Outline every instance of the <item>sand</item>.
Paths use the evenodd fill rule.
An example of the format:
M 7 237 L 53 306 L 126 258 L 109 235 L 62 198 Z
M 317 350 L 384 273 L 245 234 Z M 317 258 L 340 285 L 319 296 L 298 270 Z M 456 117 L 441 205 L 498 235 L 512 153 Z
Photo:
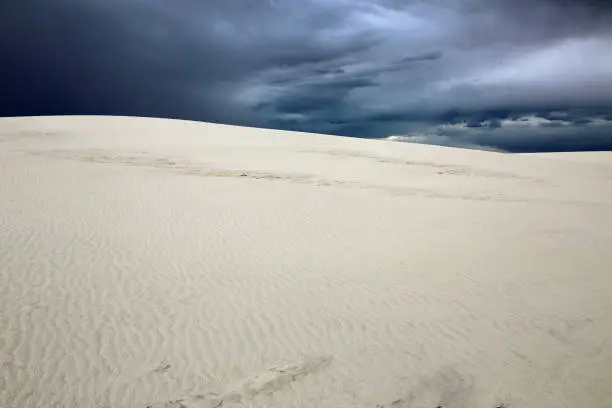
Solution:
M 385 141 L 366 140 L 161 119 L 80 117 L 0 118 L 0 408 L 85 407 L 108 408 L 260 407 L 375 408 L 612 407 L 612 152 L 578 160 L 575 155 L 514 155 Z

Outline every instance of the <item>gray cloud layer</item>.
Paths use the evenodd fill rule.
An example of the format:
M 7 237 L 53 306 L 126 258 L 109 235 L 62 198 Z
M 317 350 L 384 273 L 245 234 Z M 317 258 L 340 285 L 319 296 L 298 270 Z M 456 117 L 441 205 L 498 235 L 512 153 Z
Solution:
M 0 115 L 75 114 L 115 114 L 172 117 L 365 137 L 405 136 L 404 140 L 526 151 L 581 149 L 612 149 L 612 9 L 607 1 L 412 0 L 226 0 L 222 2 L 145 0 L 137 1 L 117 0 L 45 1 L 25 0 L 0 4 L 0 89 Z

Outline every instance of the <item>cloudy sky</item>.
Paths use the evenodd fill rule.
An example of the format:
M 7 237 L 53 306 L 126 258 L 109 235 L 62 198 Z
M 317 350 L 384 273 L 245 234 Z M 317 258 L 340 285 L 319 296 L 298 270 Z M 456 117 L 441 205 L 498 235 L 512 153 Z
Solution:
M 167 117 L 370 138 L 392 137 L 398 140 L 515 151 L 612 150 L 612 1 L 605 0 L 207 0 L 24 0 L 0 2 L 0 116 L 101 114 Z

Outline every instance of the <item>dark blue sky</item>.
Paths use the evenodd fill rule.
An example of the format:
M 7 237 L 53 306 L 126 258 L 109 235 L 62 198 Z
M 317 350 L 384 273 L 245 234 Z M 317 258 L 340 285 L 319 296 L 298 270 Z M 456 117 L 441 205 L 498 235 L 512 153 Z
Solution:
M 398 140 L 515 151 L 612 150 L 612 1 L 528 0 L 149 0 L 22 0 L 0 2 L 0 116 L 98 114 L 166 117 L 372 138 L 395 136 Z

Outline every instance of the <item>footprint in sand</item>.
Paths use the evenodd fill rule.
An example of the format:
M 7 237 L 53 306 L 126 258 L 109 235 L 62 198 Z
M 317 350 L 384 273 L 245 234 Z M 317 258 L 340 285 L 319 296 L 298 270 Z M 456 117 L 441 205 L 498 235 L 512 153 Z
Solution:
M 145 408 L 220 408 L 226 403 L 237 403 L 252 399 L 256 396 L 263 393 L 271 394 L 308 375 L 318 372 L 329 364 L 331 357 L 313 357 L 298 363 L 278 365 L 259 373 L 254 374 L 228 386 L 221 392 L 211 392 L 204 394 L 198 394 L 183 398 L 149 405 Z

